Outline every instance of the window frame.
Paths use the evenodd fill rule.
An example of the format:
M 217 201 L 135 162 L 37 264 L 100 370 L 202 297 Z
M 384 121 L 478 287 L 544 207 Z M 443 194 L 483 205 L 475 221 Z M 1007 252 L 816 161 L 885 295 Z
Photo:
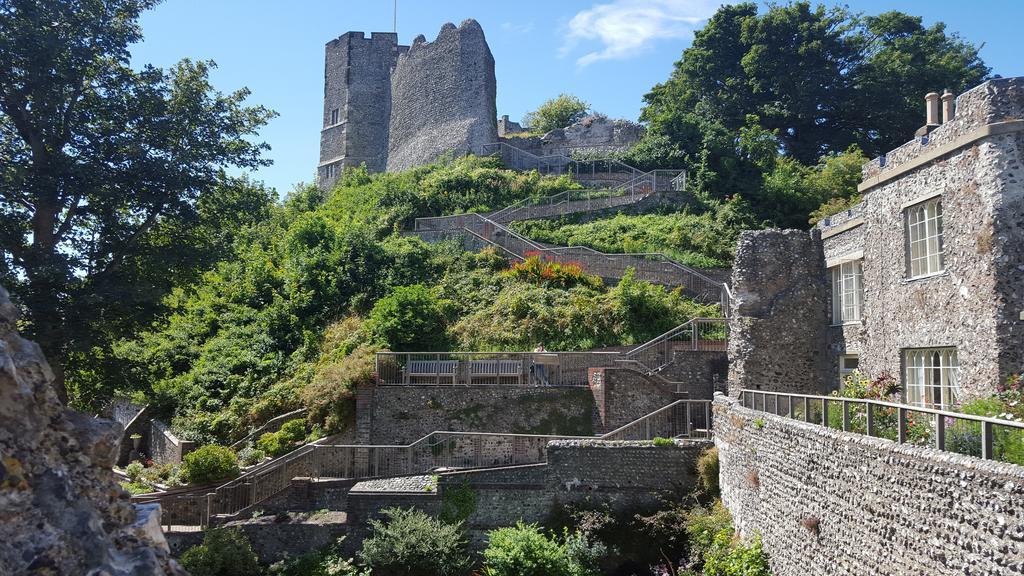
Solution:
M 839 385 L 841 390 L 847 377 L 855 373 L 859 373 L 859 354 L 844 354 L 839 356 L 838 372 L 839 374 Z M 845 367 L 845 362 L 850 359 L 856 359 L 858 367 L 850 369 Z
M 958 350 L 954 345 L 925 348 L 906 348 L 902 350 L 904 399 L 907 404 L 930 408 L 949 409 L 956 404 L 961 393 L 960 378 L 960 366 L 958 356 Z
M 832 325 L 837 326 L 859 322 L 863 319 L 864 297 L 863 268 L 863 258 L 857 258 L 837 263 L 829 268 L 832 293 Z
M 904 237 L 905 278 L 910 280 L 937 275 L 945 272 L 945 247 L 942 196 L 938 195 L 903 208 Z
M 331 110 L 331 114 L 330 127 L 339 123 L 340 113 L 340 109 L 336 108 Z

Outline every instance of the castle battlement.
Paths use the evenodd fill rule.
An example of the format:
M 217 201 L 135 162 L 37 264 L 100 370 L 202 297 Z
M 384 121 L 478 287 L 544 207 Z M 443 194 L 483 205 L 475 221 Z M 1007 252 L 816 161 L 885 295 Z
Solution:
M 435 40 L 429 43 L 423 35 L 416 36 L 411 47 L 400 45 L 396 33 L 350 31 L 326 43 L 324 111 L 318 179 L 322 186 L 331 187 L 344 168 L 365 164 L 370 171 L 397 170 L 429 162 L 448 151 L 457 155 L 482 151 L 482 145 L 497 141 L 494 62 L 479 23 L 469 18 L 459 26 L 449 23 L 442 26 Z

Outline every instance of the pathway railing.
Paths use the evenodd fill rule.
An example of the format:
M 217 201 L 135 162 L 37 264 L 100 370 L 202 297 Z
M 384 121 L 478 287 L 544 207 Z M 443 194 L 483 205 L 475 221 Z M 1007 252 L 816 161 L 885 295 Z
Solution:
M 497 142 L 483 145 L 483 155 L 498 155 L 507 168 L 521 171 L 534 170 L 546 175 L 561 175 L 566 174 L 576 176 L 579 180 L 584 181 L 603 175 L 608 177 L 621 176 L 632 179 L 644 172 L 615 158 L 607 157 L 591 159 L 576 159 L 562 154 L 548 155 L 536 155 L 505 142 Z
M 605 253 L 586 247 L 546 247 L 483 215 L 471 213 L 450 217 L 444 227 L 452 226 L 469 232 L 473 236 L 465 245 L 467 249 L 476 246 L 479 240 L 484 240 L 521 259 L 531 255 L 537 255 L 547 260 L 565 263 L 571 262 L 580 264 L 585 272 L 607 279 L 621 279 L 629 269 L 634 270 L 637 279 L 667 286 L 681 288 L 692 296 L 706 302 L 719 302 L 725 315 L 729 312 L 731 295 L 726 284 L 712 279 L 690 267 L 679 263 L 662 253 Z M 454 234 L 439 234 L 440 230 L 428 230 L 425 226 L 415 232 L 427 241 L 456 238 Z
M 585 436 L 441 431 L 433 432 L 408 445 L 307 445 L 258 470 L 247 473 L 211 490 L 133 496 L 134 503 L 157 502 L 163 506 L 162 524 L 166 526 L 206 526 L 238 516 L 287 489 L 295 477 L 361 479 L 409 475 L 449 468 L 477 468 L 539 463 L 546 462 L 548 442 L 552 440 L 583 439 L 624 440 L 649 440 L 656 437 L 677 438 L 710 438 L 711 420 L 710 400 L 680 400 L 600 437 Z
M 939 450 L 1024 465 L 1024 423 L 918 406 L 875 400 L 772 392 L 746 389 L 741 392 L 742 405 L 751 409 L 813 423 L 848 432 L 853 432 L 903 443 L 934 447 Z
M 623 354 L 621 359 L 635 362 L 644 368 L 649 373 L 655 373 L 672 363 L 677 352 L 712 351 L 727 351 L 728 321 L 724 318 L 695 318 Z
M 619 353 L 615 352 L 379 352 L 376 356 L 376 371 L 379 385 L 407 385 L 411 384 L 451 386 L 466 385 L 538 386 L 575 386 L 584 387 L 588 385 L 588 372 L 589 368 L 614 366 Z

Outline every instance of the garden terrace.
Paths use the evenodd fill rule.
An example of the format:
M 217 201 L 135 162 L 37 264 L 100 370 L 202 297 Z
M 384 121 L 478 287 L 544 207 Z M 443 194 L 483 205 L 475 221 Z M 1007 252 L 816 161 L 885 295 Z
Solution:
M 163 524 L 169 529 L 173 526 L 207 526 L 235 519 L 289 487 L 293 478 L 339 478 L 356 480 L 416 475 L 440 469 L 477 469 L 546 462 L 548 441 L 554 440 L 590 439 L 617 440 L 651 440 L 657 437 L 674 438 L 709 439 L 711 432 L 711 400 L 679 400 L 599 437 L 501 433 L 436 431 L 408 445 L 344 445 L 310 444 L 214 488 L 208 487 L 134 496 L 133 501 L 139 503 L 157 502 L 163 506 Z

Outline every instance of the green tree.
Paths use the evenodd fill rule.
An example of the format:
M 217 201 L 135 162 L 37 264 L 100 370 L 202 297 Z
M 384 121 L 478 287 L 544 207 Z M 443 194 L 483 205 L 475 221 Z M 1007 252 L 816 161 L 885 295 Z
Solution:
M 377 301 L 371 312 L 367 326 L 368 331 L 379 344 L 396 351 L 430 350 L 443 348 L 445 344 L 445 323 L 442 303 L 430 289 L 422 285 L 397 287 L 387 296 Z
M 58 366 L 67 350 L 107 309 L 124 310 L 115 302 L 157 302 L 166 292 L 170 280 L 180 267 L 189 268 L 187 241 L 195 224 L 209 208 L 232 203 L 221 184 L 228 181 L 223 166 L 250 168 L 268 163 L 261 156 L 268 146 L 250 140 L 274 113 L 264 108 L 243 106 L 248 90 L 223 95 L 212 88 L 208 76 L 213 63 L 184 60 L 167 71 L 148 66 L 136 71 L 130 68 L 128 46 L 141 39 L 139 13 L 157 3 L 153 0 L 101 0 L 85 3 L 63 0 L 0 0 L 0 148 L 6 161 L 0 172 L 0 244 L 4 263 L 0 270 L 27 311 L 28 331 Z M 170 255 L 170 259 L 154 264 L 151 259 Z M 165 270 L 154 279 L 147 272 Z M 206 196 L 224 194 L 217 202 Z
M 572 95 L 562 93 L 555 98 L 547 100 L 535 110 L 526 114 L 523 120 L 532 132 L 544 133 L 571 125 L 586 116 L 590 107 L 588 103 Z
M 412 508 L 405 510 L 397 508 L 390 508 L 382 511 L 385 520 L 369 520 L 372 536 L 365 540 L 358 555 L 361 561 L 372 570 L 373 575 L 388 576 L 454 576 L 464 574 L 471 564 L 466 551 L 466 543 L 460 524 L 449 524 L 429 516 L 423 512 Z
M 733 134 L 745 126 L 752 114 L 763 129 L 775 132 L 781 151 L 806 165 L 814 164 L 824 154 L 841 152 L 855 143 L 871 157 L 904 143 L 922 121 L 922 98 L 926 92 L 948 88 L 960 91 L 985 79 L 990 71 L 978 56 L 977 48 L 953 34 L 947 34 L 942 23 L 925 28 L 920 18 L 893 11 L 874 17 L 861 17 L 842 7 L 827 7 L 800 1 L 771 6 L 760 15 L 754 2 L 721 7 L 701 30 L 676 64 L 671 77 L 647 94 L 641 119 L 648 122 L 653 134 L 666 134 L 681 147 L 686 143 L 680 132 L 681 121 L 693 113 Z
M 181 564 L 194 576 L 254 576 L 262 573 L 257 557 L 245 535 L 238 528 L 210 528 L 205 534 L 202 543 L 187 550 L 181 556 Z

